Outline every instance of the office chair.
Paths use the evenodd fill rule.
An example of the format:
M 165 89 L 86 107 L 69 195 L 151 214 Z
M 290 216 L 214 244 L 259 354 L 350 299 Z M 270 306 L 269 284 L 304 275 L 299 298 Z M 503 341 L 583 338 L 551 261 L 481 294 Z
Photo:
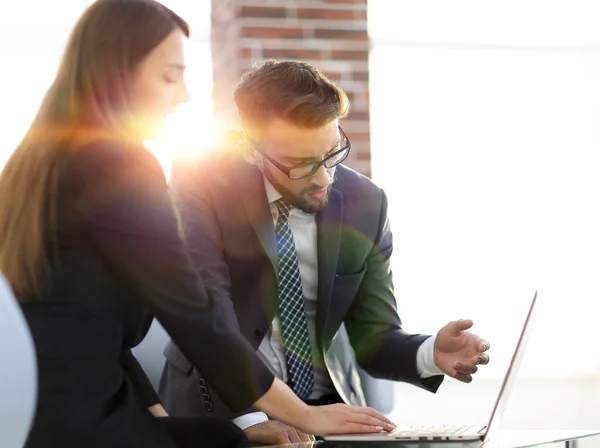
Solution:
M 0 273 L 0 358 L 3 367 L 0 371 L 0 447 L 20 447 L 24 444 L 33 419 L 37 395 L 37 365 L 34 346 L 27 324 L 11 289 L 4 277 Z
M 158 391 L 160 379 L 165 361 L 163 351 L 167 343 L 170 339 L 168 335 L 160 323 L 155 318 L 144 340 L 137 346 L 132 349 L 132 352 L 144 370 L 155 390 Z

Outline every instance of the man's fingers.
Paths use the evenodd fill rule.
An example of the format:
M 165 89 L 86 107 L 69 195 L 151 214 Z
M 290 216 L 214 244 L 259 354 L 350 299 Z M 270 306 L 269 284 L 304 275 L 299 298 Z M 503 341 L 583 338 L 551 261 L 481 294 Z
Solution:
M 295 428 L 291 427 L 290 426 L 286 432 L 289 439 L 289 443 L 296 443 L 301 442 L 303 441 L 299 434 L 297 434 L 301 431 L 297 431 Z
M 450 322 L 446 326 L 446 330 L 450 333 L 454 335 L 460 335 L 462 331 L 469 329 L 473 326 L 473 321 L 469 319 L 462 319 Z
M 471 364 L 467 364 L 462 362 L 455 362 L 452 367 L 458 372 L 466 374 L 472 374 L 476 373 L 478 369 L 477 365 L 475 365 L 475 363 Z
M 285 445 L 291 442 L 289 435 L 286 432 L 283 431 L 272 434 L 271 437 L 264 440 L 261 438 L 257 438 L 253 439 L 249 437 L 249 441 L 256 443 L 265 443 L 275 445 Z
M 464 383 L 470 383 L 472 380 L 472 376 L 469 374 L 462 373 L 457 371 L 455 371 L 452 376 L 454 378 Z
M 296 430 L 298 435 L 298 436 L 302 442 L 306 442 L 315 441 L 314 436 L 307 434 L 299 430 Z
M 490 345 L 489 341 L 482 339 L 479 343 L 479 351 L 484 352 L 489 350 L 490 349 Z
M 475 364 L 480 365 L 486 365 L 488 364 L 490 359 L 488 354 L 482 353 L 477 355 L 476 355 L 472 358 L 472 362 Z

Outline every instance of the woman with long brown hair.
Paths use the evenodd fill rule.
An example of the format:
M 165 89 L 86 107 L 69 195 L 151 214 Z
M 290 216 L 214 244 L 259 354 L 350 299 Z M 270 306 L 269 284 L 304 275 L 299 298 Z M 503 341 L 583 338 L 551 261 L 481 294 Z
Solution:
M 389 428 L 387 419 L 371 409 L 336 405 L 317 408 L 304 405 L 286 385 L 272 376 L 237 330 L 227 328 L 221 317 L 226 308 L 211 300 L 189 261 L 166 190 L 165 178 L 156 159 L 142 147 L 142 140 L 153 136 L 168 114 L 188 98 L 183 78 L 185 66 L 182 45 L 189 32 L 187 23 L 155 0 L 96 0 L 81 17 L 69 40 L 59 70 L 26 136 L 10 158 L 0 177 L 0 266 L 22 306 L 36 345 L 39 373 L 38 407 L 27 447 L 174 447 L 200 440 L 206 447 L 228 426 L 199 419 L 159 419 L 151 414 L 164 415 L 157 397 L 130 349 L 143 339 L 155 315 L 184 353 L 205 375 L 233 410 L 251 405 L 310 434 L 345 432 L 371 432 Z M 221 446 L 241 443 L 237 433 L 220 441 Z

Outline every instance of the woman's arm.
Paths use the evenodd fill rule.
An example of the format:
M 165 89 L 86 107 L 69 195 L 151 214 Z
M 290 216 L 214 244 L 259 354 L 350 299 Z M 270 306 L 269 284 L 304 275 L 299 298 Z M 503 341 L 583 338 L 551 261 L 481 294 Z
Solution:
M 67 175 L 76 174 L 80 190 L 78 203 L 81 211 L 81 219 L 89 237 L 96 246 L 98 251 L 119 277 L 126 281 L 136 293 L 131 300 L 138 300 L 153 313 L 185 355 L 202 372 L 232 409 L 241 410 L 249 406 L 269 389 L 273 381 L 273 376 L 239 332 L 231 330 L 225 323 L 215 303 L 208 295 L 202 281 L 193 269 L 185 247 L 178 233 L 178 224 L 167 192 L 165 179 L 159 164 L 149 152 L 139 146 L 102 142 L 83 149 L 72 159 Z

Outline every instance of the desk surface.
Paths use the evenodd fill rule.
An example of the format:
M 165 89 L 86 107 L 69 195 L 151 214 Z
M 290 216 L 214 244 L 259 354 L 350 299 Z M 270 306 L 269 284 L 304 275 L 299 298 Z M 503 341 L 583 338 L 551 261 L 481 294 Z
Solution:
M 444 442 L 435 443 L 427 442 L 398 442 L 394 441 L 386 442 L 326 442 L 320 441 L 309 443 L 300 443 L 288 445 L 281 445 L 272 448 L 385 448 L 475 448 L 479 447 L 486 448 L 515 448 L 538 447 L 568 440 L 572 440 L 595 436 L 600 436 L 600 430 L 505 430 L 501 430 L 497 437 L 482 446 L 481 442 L 464 443 Z
M 501 430 L 497 441 L 490 439 L 490 443 L 485 445 L 485 448 L 513 448 L 536 447 L 558 442 L 581 439 L 587 437 L 600 436 L 600 430 Z

